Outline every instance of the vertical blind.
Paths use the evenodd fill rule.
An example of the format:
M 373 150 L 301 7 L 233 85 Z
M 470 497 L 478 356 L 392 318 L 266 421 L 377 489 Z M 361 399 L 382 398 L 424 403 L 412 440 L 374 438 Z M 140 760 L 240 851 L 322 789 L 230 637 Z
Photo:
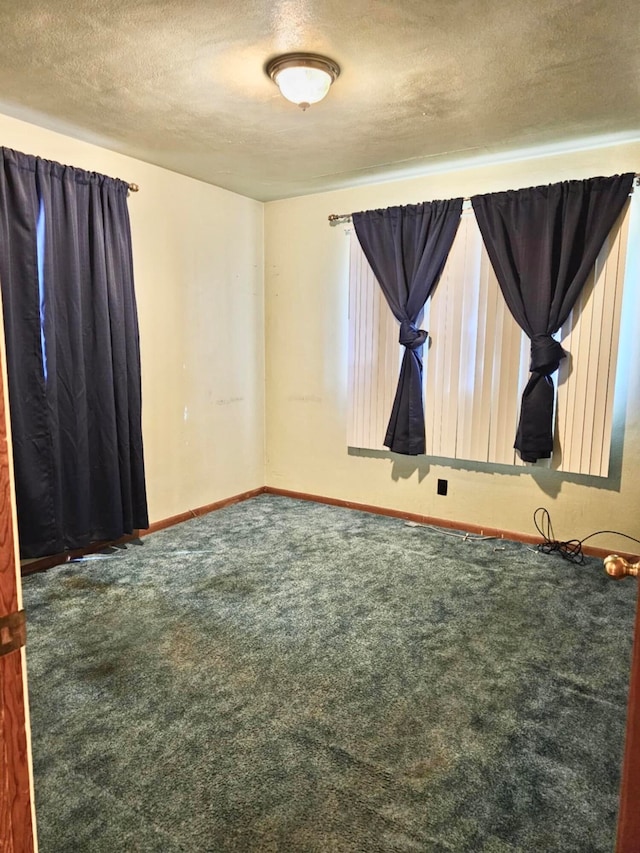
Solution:
M 523 465 L 512 446 L 518 420 L 520 397 L 529 376 L 530 343 L 509 312 L 488 257 L 472 210 L 465 210 L 441 279 L 425 310 L 423 326 L 429 330 L 434 345 L 425 347 L 424 396 L 425 404 L 426 452 L 429 456 L 512 465 Z M 561 363 L 557 376 L 556 424 L 552 467 L 557 470 L 606 477 L 608 473 L 614 391 L 629 214 L 626 207 L 605 243 L 582 294 L 558 336 L 572 355 Z M 348 446 L 383 450 L 384 434 L 393 398 L 399 365 L 397 326 L 354 234 L 350 248 Z

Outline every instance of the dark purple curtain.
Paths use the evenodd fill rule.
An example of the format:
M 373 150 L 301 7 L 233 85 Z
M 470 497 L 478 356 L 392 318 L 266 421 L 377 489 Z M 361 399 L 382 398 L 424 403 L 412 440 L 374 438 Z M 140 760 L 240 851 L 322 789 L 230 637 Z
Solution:
M 356 213 L 352 217 L 357 237 L 392 312 L 400 324 L 399 343 L 405 347 L 398 385 L 384 444 L 394 452 L 409 455 L 425 454 L 425 436 L 422 385 L 422 349 L 429 333 L 416 327 L 418 319 L 442 272 L 459 224 L 463 199 L 448 200 Z
M 472 198 L 472 204 L 485 245 L 507 305 L 515 319 L 531 340 L 531 376 L 523 393 L 515 446 L 524 461 L 531 462 L 551 456 L 553 445 L 553 417 L 555 390 L 551 376 L 557 369 L 565 353 L 553 336 L 566 320 L 580 293 L 608 234 L 622 210 L 632 188 L 634 174 L 564 182 L 551 185 L 476 196 Z
M 3 301 L 20 546 L 22 557 L 35 557 L 84 546 L 95 540 L 110 540 L 148 525 L 141 426 L 140 354 L 127 203 L 127 183 L 0 148 L 0 277 Z

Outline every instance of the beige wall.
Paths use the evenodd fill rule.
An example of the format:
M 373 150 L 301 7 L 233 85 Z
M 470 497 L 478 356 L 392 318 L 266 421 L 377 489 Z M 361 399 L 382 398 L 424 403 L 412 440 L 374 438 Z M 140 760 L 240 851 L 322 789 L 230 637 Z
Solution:
M 141 342 L 143 389 L 143 426 L 150 519 L 154 521 L 264 485 L 264 321 L 263 298 L 263 204 L 78 140 L 0 115 L 0 145 L 140 184 L 140 191 L 129 199 Z
M 582 537 L 597 529 L 612 528 L 640 537 L 640 495 L 637 474 L 640 469 L 640 348 L 628 332 L 638 325 L 638 302 L 632 298 L 626 303 L 623 359 L 624 389 L 617 402 L 612 474 L 608 480 L 564 475 L 543 468 L 511 469 L 497 466 L 450 463 L 444 460 L 349 452 L 346 445 L 348 245 L 344 227 L 330 227 L 326 221 L 329 214 L 541 184 L 567 179 L 637 170 L 640 166 L 640 142 L 464 169 L 269 203 L 265 209 L 265 243 L 267 442 L 267 485 L 523 533 L 534 533 L 532 514 L 541 504 L 549 509 L 558 538 Z M 631 543 L 605 537 L 591 542 L 596 546 L 634 550 Z M 436 494 L 437 478 L 449 480 L 449 493 L 445 498 Z M 629 243 L 639 243 L 640 221 L 636 216 Z M 633 297 L 638 281 L 637 266 L 626 295 Z
M 611 477 L 606 481 L 568 476 L 542 469 L 520 470 L 351 452 L 346 448 L 348 244 L 343 227 L 328 227 L 328 214 L 632 170 L 640 166 L 640 142 L 493 165 L 480 166 L 263 204 L 80 141 L 0 115 L 0 144 L 141 184 L 141 191 L 129 199 L 141 337 L 143 381 L 143 420 L 150 515 L 152 522 L 263 485 L 267 485 L 525 533 L 533 532 L 532 513 L 539 504 L 549 508 L 558 537 L 581 537 L 598 528 L 614 528 L 640 536 L 640 503 L 633 476 L 640 467 L 640 344 L 631 333 L 639 315 L 638 300 L 629 299 L 625 309 L 624 392 L 618 399 Z M 449 479 L 448 497 L 436 495 L 436 479 Z M 266 331 L 266 472 L 265 476 L 264 367 Z M 640 223 L 636 217 L 629 243 L 639 244 Z M 619 540 L 603 538 L 593 544 L 623 547 Z

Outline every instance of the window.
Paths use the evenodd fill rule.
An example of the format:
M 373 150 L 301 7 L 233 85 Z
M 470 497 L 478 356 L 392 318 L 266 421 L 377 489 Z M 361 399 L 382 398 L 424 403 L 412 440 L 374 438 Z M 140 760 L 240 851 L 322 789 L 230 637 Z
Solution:
M 461 223 L 440 281 L 425 310 L 422 326 L 431 332 L 424 354 L 424 389 L 427 455 L 431 456 L 512 465 L 524 465 L 513 448 L 521 395 L 529 375 L 529 341 L 510 314 L 501 293 L 470 206 L 465 206 Z M 600 252 L 593 272 L 571 315 L 558 335 L 568 354 L 554 379 L 558 388 L 554 452 L 550 465 L 557 470 L 606 477 L 608 473 L 614 391 L 629 214 L 627 205 Z M 396 388 L 402 349 L 398 343 L 398 328 L 356 238 L 352 232 L 350 260 L 349 343 L 349 392 L 348 443 L 351 447 L 385 450 L 382 444 Z

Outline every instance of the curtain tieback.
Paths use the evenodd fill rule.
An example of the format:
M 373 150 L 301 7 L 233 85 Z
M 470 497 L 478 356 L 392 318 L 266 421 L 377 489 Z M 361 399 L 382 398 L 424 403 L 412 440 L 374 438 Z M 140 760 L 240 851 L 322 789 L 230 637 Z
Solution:
M 415 325 L 408 321 L 403 321 L 400 326 L 399 343 L 410 350 L 416 350 L 423 346 L 426 341 L 428 336 L 428 332 L 421 329 L 417 329 Z
M 567 355 L 558 341 L 554 339 L 551 335 L 540 334 L 534 336 L 531 340 L 531 350 L 530 371 L 543 375 L 550 375 L 558 369 L 560 361 Z

